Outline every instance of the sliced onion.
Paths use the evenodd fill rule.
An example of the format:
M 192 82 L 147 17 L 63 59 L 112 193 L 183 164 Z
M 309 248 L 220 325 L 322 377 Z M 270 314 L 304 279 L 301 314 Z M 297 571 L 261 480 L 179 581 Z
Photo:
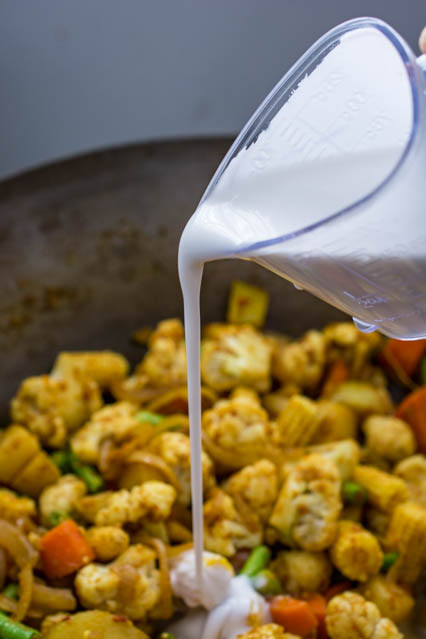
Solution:
M 31 602 L 34 607 L 52 611 L 71 611 L 75 609 L 77 605 L 77 602 L 71 590 L 66 588 L 55 588 L 39 583 L 34 583 Z
M 37 552 L 30 543 L 22 532 L 15 526 L 3 519 L 0 519 L 0 547 L 7 551 L 7 552 L 18 566 L 18 567 L 22 569 L 28 564 L 32 566 L 36 563 L 38 556 Z
M 13 618 L 19 621 L 25 618 L 29 609 L 31 603 L 34 578 L 32 566 L 29 562 L 21 570 L 18 575 L 19 587 L 19 597 L 16 610 L 13 615 Z

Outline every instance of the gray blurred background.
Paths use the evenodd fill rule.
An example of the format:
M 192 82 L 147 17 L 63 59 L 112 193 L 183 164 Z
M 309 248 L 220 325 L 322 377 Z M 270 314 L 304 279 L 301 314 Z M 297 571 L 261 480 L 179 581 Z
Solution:
M 277 0 L 0 0 L 0 177 L 16 174 L 24 169 L 86 151 L 139 141 L 192 136 L 236 134 L 255 107 L 273 85 L 314 40 L 339 22 L 362 15 L 372 15 L 388 21 L 417 49 L 417 36 L 426 21 L 426 2 L 420 0 Z

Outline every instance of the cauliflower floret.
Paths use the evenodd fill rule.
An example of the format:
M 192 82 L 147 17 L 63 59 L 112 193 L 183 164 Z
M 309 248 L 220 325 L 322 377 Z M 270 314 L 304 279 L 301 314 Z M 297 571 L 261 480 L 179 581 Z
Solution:
M 27 497 L 17 495 L 13 492 L 5 488 L 0 488 L 0 514 L 1 518 L 15 524 L 18 520 L 30 518 L 36 516 L 36 506 L 33 500 Z
M 137 376 L 146 376 L 151 384 L 155 386 L 165 386 L 184 385 L 186 382 L 186 355 L 184 339 L 184 329 L 181 321 L 177 319 L 169 319 L 159 323 L 151 335 L 148 342 L 148 351 L 144 358 L 137 368 L 136 373 Z
M 268 520 L 269 516 L 278 494 L 278 477 L 276 468 L 274 464 L 268 460 L 260 460 L 254 464 L 247 466 L 230 477 L 223 486 L 224 491 L 228 493 L 234 500 L 236 504 L 238 500 L 243 500 L 246 506 L 250 511 L 258 516 L 260 521 L 264 523 Z
M 426 456 L 419 454 L 407 458 L 397 464 L 393 470 L 394 474 L 402 479 L 406 482 L 412 500 L 426 507 Z
M 51 519 L 55 514 L 64 515 L 72 515 L 79 501 L 87 492 L 87 488 L 85 482 L 79 479 L 75 475 L 69 474 L 61 477 L 56 483 L 45 488 L 42 492 L 39 498 L 39 509 L 42 526 L 49 527 L 56 523 Z
M 342 506 L 340 495 L 340 476 L 335 464 L 330 460 L 318 454 L 310 454 L 289 470 L 270 519 L 271 526 L 277 529 L 282 540 L 290 546 L 312 551 L 317 551 L 325 549 L 333 543 L 337 530 L 337 522 Z
M 97 559 L 101 561 L 111 561 L 123 553 L 129 547 L 129 536 L 123 529 L 113 526 L 103 526 L 101 527 L 95 527 L 91 528 L 86 531 L 86 537 L 89 544 L 93 550 Z
M 352 475 L 360 459 L 361 450 L 358 442 L 352 439 L 348 439 L 335 442 L 331 442 L 327 444 L 318 445 L 310 447 L 306 450 L 311 453 L 317 453 L 334 462 L 340 474 L 342 481 L 349 479 Z
M 91 414 L 102 406 L 102 399 L 98 385 L 93 379 L 78 380 L 72 377 L 65 378 L 43 375 L 25 379 L 21 384 L 16 395 L 11 402 L 11 413 L 13 421 L 25 426 L 39 438 L 42 443 L 54 448 L 58 448 L 64 445 L 68 432 L 72 432 L 79 427 L 89 418 Z
M 125 358 L 120 354 L 110 351 L 95 351 L 91 352 L 61 352 L 55 362 L 52 372 L 52 376 L 66 378 L 72 377 L 78 379 L 91 379 L 97 382 L 101 388 L 109 388 L 116 381 L 124 379 L 128 373 L 129 369 L 129 364 Z
M 298 639 L 297 636 L 290 633 L 286 633 L 283 627 L 279 625 L 271 623 L 255 627 L 251 630 L 244 634 L 238 635 L 237 639 Z
M 414 599 L 406 589 L 385 576 L 377 575 L 359 588 L 360 593 L 368 600 L 373 602 L 378 608 L 383 616 L 388 618 L 398 624 L 408 618 L 413 608 L 415 603 Z
M 416 441 L 412 430 L 407 423 L 395 417 L 391 417 L 374 415 L 367 418 L 364 422 L 362 427 L 366 437 L 366 446 L 374 453 L 392 462 L 396 462 L 413 454 L 416 449 Z
M 146 482 L 140 486 L 136 486 L 129 491 L 124 489 L 114 492 L 101 493 L 97 495 L 84 497 L 79 501 L 78 508 L 82 515 L 97 526 L 119 526 L 128 523 L 136 523 L 145 518 L 154 521 L 163 521 L 169 517 L 176 497 L 176 491 L 172 486 L 163 482 L 153 480 Z
M 322 378 L 326 361 L 326 342 L 323 335 L 319 331 L 311 330 L 306 333 L 299 341 L 286 344 L 282 344 L 276 347 L 273 355 L 272 366 L 273 375 L 277 378 L 284 384 L 292 383 L 304 390 L 309 392 L 315 389 Z
M 217 489 L 212 497 L 204 505 L 204 522 L 205 544 L 206 549 L 212 552 L 216 552 L 228 557 L 232 557 L 239 548 L 252 548 L 260 544 L 262 540 L 262 529 L 258 524 L 255 518 L 250 521 L 245 521 L 238 512 L 231 497 L 221 490 Z
M 225 400 L 218 401 L 213 408 L 204 412 L 202 421 L 203 431 L 206 436 L 205 444 L 208 451 L 218 465 L 236 469 L 257 461 L 259 455 L 259 451 L 264 450 L 265 442 L 269 440 L 270 426 L 267 413 L 261 406 L 259 402 L 250 397 L 237 395 Z
M 360 595 L 352 592 L 347 592 L 332 598 L 328 604 L 326 612 L 326 626 L 330 639 L 403 639 L 403 637 L 390 619 L 385 618 L 380 616 L 380 611 L 374 603 L 367 601 Z
M 161 595 L 161 580 L 159 571 L 155 567 L 156 552 L 140 544 L 129 547 L 118 559 L 107 565 L 92 563 L 79 570 L 74 582 L 78 598 L 83 607 L 90 609 L 94 608 L 109 611 L 113 613 L 125 615 L 135 621 L 145 620 L 159 602 Z
M 373 353 L 377 351 L 382 343 L 383 339 L 377 332 L 371 333 L 364 333 L 360 331 L 350 322 L 342 322 L 329 325 L 322 331 L 327 344 L 327 360 L 332 361 L 339 359 L 343 359 L 349 365 L 352 377 L 359 377 L 363 373 L 365 366 L 369 364 L 370 359 Z
M 178 502 L 186 506 L 190 504 L 191 499 L 190 458 L 190 441 L 188 436 L 182 433 L 174 432 L 165 432 L 154 438 L 149 446 L 149 450 L 162 458 L 173 471 L 178 479 L 180 487 L 177 499 Z M 203 451 L 202 456 L 203 484 L 203 488 L 205 495 L 209 492 L 215 484 L 215 480 L 213 464 L 209 456 Z
M 272 562 L 270 567 L 279 579 L 283 587 L 284 591 L 296 597 L 304 593 L 315 592 L 322 592 L 328 587 L 332 571 L 332 566 L 325 553 L 317 552 L 298 551 L 297 550 L 279 552 L 276 559 Z
M 137 411 L 137 407 L 131 403 L 125 402 L 119 402 L 106 406 L 94 413 L 89 421 L 71 438 L 71 444 L 73 451 L 82 461 L 93 464 L 98 463 L 100 445 L 107 439 L 111 439 L 115 442 L 119 442 L 128 437 L 139 423 L 134 416 Z
M 270 376 L 272 347 L 267 338 L 252 327 L 247 325 L 219 325 L 207 326 L 205 337 L 202 342 L 201 359 L 201 374 L 203 383 L 220 392 L 230 390 L 240 385 L 245 385 L 262 392 L 268 391 L 270 384 Z
M 330 550 L 330 557 L 334 564 L 342 574 L 350 579 L 364 582 L 379 572 L 383 562 L 383 553 L 375 536 L 359 524 L 351 521 L 346 521 L 340 520 L 338 526 L 338 531 L 337 536 Z

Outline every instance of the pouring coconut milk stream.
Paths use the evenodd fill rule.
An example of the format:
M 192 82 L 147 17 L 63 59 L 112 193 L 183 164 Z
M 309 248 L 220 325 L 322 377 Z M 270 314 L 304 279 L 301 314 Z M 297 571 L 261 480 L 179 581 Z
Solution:
M 183 293 L 187 355 L 191 458 L 192 506 L 196 586 L 200 593 L 209 585 L 203 582 L 203 510 L 200 375 L 200 319 L 199 296 L 204 263 L 229 257 L 253 260 L 352 315 L 362 330 L 380 330 L 390 336 L 412 339 L 426 336 L 426 268 L 421 258 L 426 242 L 423 208 L 417 206 L 414 184 L 426 165 L 425 141 L 415 139 L 424 132 L 413 133 L 414 120 L 423 117 L 423 106 L 415 103 L 412 64 L 416 82 L 423 83 L 423 73 L 409 49 L 395 46 L 395 32 L 375 19 L 362 19 L 346 23 L 327 34 L 308 52 L 273 91 L 247 125 L 220 166 L 200 204 L 184 230 L 179 247 L 179 274 Z M 416 231 L 411 238 L 407 229 Z

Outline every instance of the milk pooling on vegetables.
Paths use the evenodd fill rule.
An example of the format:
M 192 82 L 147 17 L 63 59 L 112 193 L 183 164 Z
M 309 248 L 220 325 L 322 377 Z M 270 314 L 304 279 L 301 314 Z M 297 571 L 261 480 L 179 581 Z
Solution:
M 369 193 L 388 176 L 398 161 L 405 147 L 412 122 L 412 100 L 406 73 L 396 50 L 380 32 L 371 27 L 344 34 L 339 43 L 306 78 L 302 79 L 297 89 L 253 143 L 233 157 L 218 181 L 209 190 L 184 230 L 179 246 L 179 274 L 183 293 L 187 355 L 191 458 L 192 507 L 196 582 L 199 592 L 203 591 L 203 517 L 201 449 L 200 350 L 200 321 L 199 296 L 204 262 L 231 257 L 251 258 L 292 280 L 292 274 L 284 270 L 286 243 L 268 247 L 267 240 L 294 233 L 343 209 Z M 377 86 L 378 69 L 386 81 Z M 384 101 L 388 106 L 385 114 L 379 109 Z

